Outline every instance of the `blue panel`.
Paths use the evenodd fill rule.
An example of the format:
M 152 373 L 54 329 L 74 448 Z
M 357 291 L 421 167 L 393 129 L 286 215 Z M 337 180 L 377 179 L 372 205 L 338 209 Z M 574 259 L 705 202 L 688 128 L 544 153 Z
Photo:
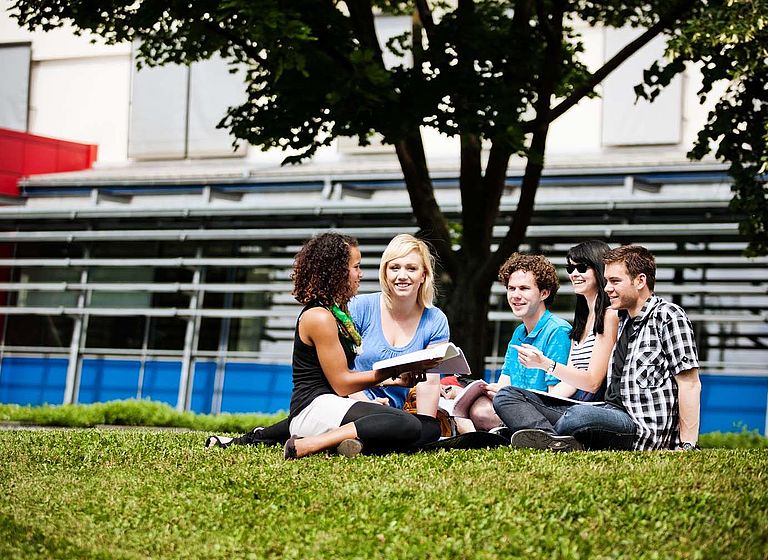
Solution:
M 175 407 L 177 403 L 181 368 L 181 361 L 147 361 L 145 364 L 141 397 L 150 399 L 154 401 L 163 402 Z
M 273 413 L 281 410 L 287 411 L 289 407 L 292 388 L 292 370 L 290 365 L 235 363 L 228 363 L 225 369 L 225 376 L 224 389 L 222 400 L 222 412 L 254 412 Z
M 702 375 L 701 416 L 701 433 L 716 431 L 727 432 L 740 431 L 745 428 L 750 431 L 757 429 L 765 436 L 766 418 L 766 407 L 768 399 L 768 377 L 712 375 Z
M 63 403 L 66 383 L 66 375 L 68 362 L 67 358 L 21 357 L 7 357 L 2 359 L 0 366 L 0 402 L 24 405 L 59 404 Z
M 83 403 L 104 402 L 112 400 L 123 400 L 137 397 L 138 382 L 140 362 L 136 360 L 90 359 L 84 359 L 82 363 L 80 390 L 78 396 L 78 402 Z
M 197 413 L 211 414 L 216 367 L 216 363 L 208 361 L 196 361 L 194 367 L 194 375 L 193 388 L 190 406 L 191 410 Z

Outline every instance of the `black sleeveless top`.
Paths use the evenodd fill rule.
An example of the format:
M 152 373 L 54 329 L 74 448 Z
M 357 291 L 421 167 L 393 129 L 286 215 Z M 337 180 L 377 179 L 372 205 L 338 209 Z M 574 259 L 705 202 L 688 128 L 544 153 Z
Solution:
M 302 310 L 296 323 L 292 362 L 292 368 L 293 388 L 290 405 L 290 418 L 295 417 L 317 397 L 324 394 L 336 394 L 322 370 L 315 346 L 309 346 L 302 341 L 299 335 L 299 321 L 304 312 L 315 307 L 325 307 L 316 301 L 306 305 Z M 352 349 L 344 341 L 340 330 L 339 338 L 345 353 L 348 368 L 353 369 L 355 355 Z

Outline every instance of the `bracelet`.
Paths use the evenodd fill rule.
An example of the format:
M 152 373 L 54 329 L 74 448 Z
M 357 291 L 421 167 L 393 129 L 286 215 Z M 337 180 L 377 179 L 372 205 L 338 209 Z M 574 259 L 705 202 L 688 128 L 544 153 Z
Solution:
M 548 368 L 546 372 L 549 375 L 553 375 L 555 371 L 557 364 L 557 362 L 553 360 L 552 359 L 552 363 Z

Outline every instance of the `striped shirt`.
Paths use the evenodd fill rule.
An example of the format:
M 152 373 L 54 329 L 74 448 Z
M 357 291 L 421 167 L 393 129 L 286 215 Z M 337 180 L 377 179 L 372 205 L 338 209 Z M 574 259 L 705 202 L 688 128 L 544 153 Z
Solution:
M 572 343 L 569 358 L 570 365 L 582 370 L 587 370 L 588 368 L 595 343 L 596 337 L 593 331 L 586 338 L 582 344 L 574 340 Z
M 588 370 L 590 360 L 593 352 L 596 339 L 595 333 L 591 332 L 582 343 L 572 340 L 569 358 L 569 365 L 573 366 L 581 370 Z M 570 397 L 576 400 L 589 402 L 602 400 L 605 393 L 605 383 L 603 383 L 596 393 L 592 393 L 579 389 Z
M 666 449 L 672 448 L 678 443 L 679 433 L 678 390 L 674 377 L 678 374 L 699 366 L 695 341 L 692 326 L 685 312 L 678 306 L 654 295 L 647 300 L 639 314 L 633 321 L 626 358 L 619 383 L 619 392 L 621 403 L 637 427 L 635 450 Z M 628 319 L 626 312 L 619 312 L 622 316 L 619 333 L 619 337 Z M 608 369 L 609 385 L 613 376 L 613 355 Z

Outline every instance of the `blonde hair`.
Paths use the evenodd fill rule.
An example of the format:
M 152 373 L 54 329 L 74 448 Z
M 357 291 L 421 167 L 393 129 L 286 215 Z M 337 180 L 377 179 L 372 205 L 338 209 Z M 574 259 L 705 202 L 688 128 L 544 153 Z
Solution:
M 386 274 L 387 266 L 391 261 L 405 256 L 414 251 L 418 253 L 421 258 L 425 273 L 424 282 L 420 285 L 417 296 L 417 304 L 426 307 L 433 307 L 433 301 L 435 296 L 434 275 L 434 258 L 427 243 L 409 234 L 399 234 L 392 239 L 382 254 L 379 270 L 379 280 L 385 305 L 390 310 L 392 306 L 392 293 L 387 281 Z

